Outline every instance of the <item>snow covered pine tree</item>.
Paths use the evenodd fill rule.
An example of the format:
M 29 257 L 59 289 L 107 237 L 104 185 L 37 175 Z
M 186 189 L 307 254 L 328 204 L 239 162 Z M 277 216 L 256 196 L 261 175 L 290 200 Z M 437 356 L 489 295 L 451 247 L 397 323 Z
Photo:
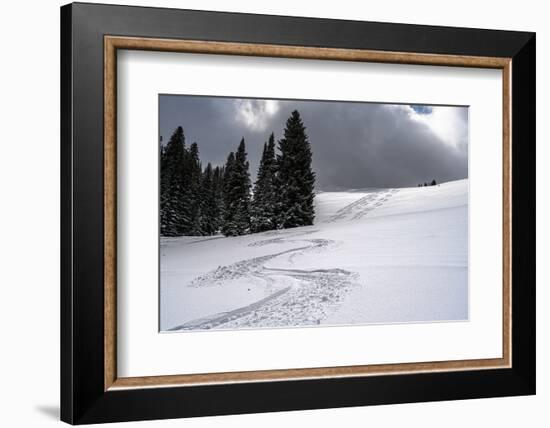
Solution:
M 181 236 L 191 220 L 185 215 L 183 203 L 184 185 L 183 174 L 184 158 L 186 153 L 185 146 L 185 140 L 183 128 L 180 126 L 175 130 L 166 146 L 162 150 L 161 163 L 160 216 L 161 236 Z
M 215 214 L 213 214 L 214 222 L 215 220 L 214 234 L 221 231 L 221 227 L 223 223 L 223 204 L 223 180 L 225 168 L 223 167 L 216 166 L 213 171 L 213 189 L 215 205 Z
M 276 208 L 277 219 L 279 228 L 288 228 L 308 225 L 312 225 L 315 217 L 313 201 L 314 197 L 315 174 L 311 169 L 312 154 L 305 127 L 298 111 L 294 110 L 287 121 L 283 139 L 279 140 L 279 147 L 280 153 L 277 157 L 277 173 L 276 177 L 278 200 Z
M 201 210 L 201 230 L 204 235 L 213 235 L 219 230 L 219 208 L 215 185 L 216 187 L 214 172 L 211 163 L 208 163 L 204 171 L 201 182 L 202 207 Z
M 226 163 L 224 168 L 223 183 L 222 189 L 223 191 L 223 202 L 222 225 L 221 230 L 224 235 L 228 235 L 229 229 L 230 229 L 229 225 L 232 224 L 233 218 L 233 211 L 230 209 L 231 205 L 230 192 L 231 178 L 234 165 L 235 161 L 235 157 L 234 152 L 230 152 L 227 158 Z
M 186 191 L 185 198 L 183 202 L 189 211 L 191 220 L 190 225 L 185 234 L 189 236 L 199 236 L 203 235 L 202 227 L 202 215 L 203 195 L 201 191 L 202 166 L 199 157 L 199 152 L 198 145 L 195 141 L 190 147 L 187 156 L 187 162 L 185 162 Z
M 249 164 L 246 158 L 246 154 L 244 138 L 243 137 L 235 154 L 231 152 L 228 157 L 225 168 L 223 179 L 223 201 L 224 199 L 222 233 L 227 236 L 235 236 L 250 233 L 250 191 L 251 185 L 249 171 Z
M 254 186 L 253 199 L 251 209 L 251 228 L 253 233 L 276 229 L 277 225 L 275 214 L 277 197 L 275 178 L 277 165 L 275 155 L 275 149 L 274 134 L 272 133 L 269 138 L 268 142 L 264 144 L 263 152 L 258 171 L 257 180 Z
M 228 236 L 242 235 L 250 232 L 250 186 L 249 164 L 246 158 L 245 142 L 243 137 L 235 154 L 233 163 L 230 167 L 230 171 L 226 185 L 226 203 L 225 207 L 226 215 L 225 223 L 223 227 L 223 233 Z M 226 167 L 226 173 L 229 168 L 229 161 Z

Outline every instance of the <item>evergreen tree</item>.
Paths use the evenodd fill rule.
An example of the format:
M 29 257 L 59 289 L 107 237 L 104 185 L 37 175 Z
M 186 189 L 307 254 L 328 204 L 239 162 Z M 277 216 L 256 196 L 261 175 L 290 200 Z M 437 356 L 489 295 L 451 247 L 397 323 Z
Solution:
M 216 233 L 219 227 L 218 210 L 218 203 L 216 199 L 217 195 L 216 194 L 214 179 L 214 172 L 210 163 L 208 163 L 204 171 L 201 183 L 202 206 L 201 213 L 201 226 L 200 228 L 205 235 L 212 235 Z
M 249 164 L 246 158 L 245 142 L 243 137 L 240 143 L 234 158 L 232 165 L 229 165 L 229 158 L 226 167 L 226 173 L 230 170 L 228 174 L 228 179 L 225 185 L 225 196 L 226 200 L 225 207 L 225 219 L 222 230 L 225 235 L 230 236 L 242 235 L 250 232 L 250 187 Z
M 312 225 L 314 218 L 314 192 L 315 174 L 311 169 L 312 156 L 310 144 L 305 131 L 305 127 L 298 111 L 294 111 L 286 123 L 284 138 L 279 141 L 280 155 L 277 156 L 277 190 L 279 197 L 277 207 L 278 227 L 283 228 Z
M 215 223 L 215 233 L 218 233 L 220 231 L 223 220 L 223 185 L 224 167 L 216 166 L 213 171 L 213 192 L 214 196 L 215 208 L 213 215 Z
M 226 163 L 224 169 L 222 187 L 223 201 L 222 222 L 222 226 L 221 230 L 224 235 L 228 235 L 228 224 L 232 223 L 233 219 L 233 213 L 230 208 L 231 204 L 230 191 L 230 185 L 232 174 L 233 169 L 235 162 L 235 157 L 234 152 L 230 152 L 227 158 Z
M 186 187 L 186 191 L 184 203 L 189 211 L 191 220 L 189 229 L 188 229 L 186 234 L 192 236 L 199 236 L 203 235 L 202 227 L 202 208 L 203 202 L 201 188 L 202 169 L 199 157 L 199 152 L 198 145 L 195 141 L 190 147 L 188 154 L 188 161 L 186 162 L 188 183 Z
M 177 236 L 182 235 L 186 225 L 190 219 L 185 216 L 183 205 L 183 195 L 184 191 L 183 174 L 183 163 L 186 151 L 185 148 L 185 139 L 183 129 L 181 126 L 175 130 L 166 146 L 161 151 L 161 169 L 160 202 L 160 223 L 162 236 Z
M 434 178 L 430 184 L 431 186 L 435 186 L 437 184 L 435 179 Z
M 253 199 L 251 209 L 251 230 L 254 232 L 260 232 L 275 229 L 277 225 L 275 214 L 277 196 L 275 178 L 277 163 L 276 165 L 274 136 L 272 132 L 269 138 L 268 142 L 264 144 L 263 152 L 258 171 L 256 182 L 254 186 Z

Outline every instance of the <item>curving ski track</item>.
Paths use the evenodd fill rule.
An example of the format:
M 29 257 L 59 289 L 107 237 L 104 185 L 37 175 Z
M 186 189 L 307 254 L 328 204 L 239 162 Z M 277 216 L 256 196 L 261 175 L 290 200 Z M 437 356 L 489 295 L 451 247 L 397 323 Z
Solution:
M 358 280 L 358 274 L 342 269 L 315 269 L 309 270 L 268 267 L 268 263 L 276 259 L 283 259 L 288 266 L 293 266 L 293 258 L 307 252 L 321 251 L 338 244 L 333 239 L 309 238 L 306 236 L 319 231 L 313 229 L 305 232 L 293 233 L 287 231 L 270 231 L 259 236 L 271 237 L 248 244 L 254 247 L 293 243 L 295 247 L 270 254 L 244 260 L 225 266 L 220 267 L 196 278 L 188 285 L 192 287 L 223 286 L 224 281 L 248 277 L 262 280 L 273 287 L 276 291 L 261 300 L 234 310 L 216 314 L 187 322 L 170 329 L 172 331 L 191 330 L 302 326 L 319 324 L 336 308 Z M 398 190 L 391 189 L 370 193 L 343 208 L 330 218 L 326 222 L 358 220 L 384 203 Z

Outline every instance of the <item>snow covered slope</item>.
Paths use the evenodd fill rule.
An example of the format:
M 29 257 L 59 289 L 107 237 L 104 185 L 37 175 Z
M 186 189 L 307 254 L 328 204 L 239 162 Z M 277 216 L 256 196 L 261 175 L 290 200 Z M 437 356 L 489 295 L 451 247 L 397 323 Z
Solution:
M 268 328 L 296 326 L 465 320 L 468 316 L 468 180 L 461 180 L 430 187 L 319 193 L 316 198 L 316 223 L 312 226 L 234 237 L 203 237 L 162 238 L 161 243 L 161 330 L 178 331 L 202 329 Z

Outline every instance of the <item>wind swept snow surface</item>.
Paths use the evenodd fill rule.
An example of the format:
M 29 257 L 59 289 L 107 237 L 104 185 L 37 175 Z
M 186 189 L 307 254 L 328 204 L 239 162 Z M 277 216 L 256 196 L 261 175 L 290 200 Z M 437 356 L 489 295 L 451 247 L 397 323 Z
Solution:
M 294 327 L 299 326 L 467 320 L 468 313 L 468 180 L 461 180 L 430 187 L 319 193 L 316 197 L 316 223 L 311 226 L 233 237 L 196 237 L 162 238 L 160 246 L 161 260 L 160 308 L 161 331 Z

